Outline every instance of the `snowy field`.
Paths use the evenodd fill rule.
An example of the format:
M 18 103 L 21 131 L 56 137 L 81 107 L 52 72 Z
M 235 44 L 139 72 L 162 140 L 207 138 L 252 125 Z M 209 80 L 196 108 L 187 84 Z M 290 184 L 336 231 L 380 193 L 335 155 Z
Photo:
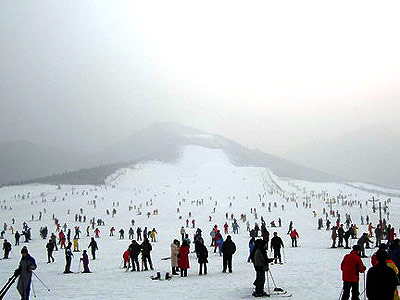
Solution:
M 317 231 L 317 218 L 322 217 L 322 210 L 329 207 L 318 194 L 324 194 L 330 198 L 345 196 L 347 200 L 361 200 L 363 209 L 356 205 L 352 207 L 333 204 L 333 208 L 342 214 L 351 213 L 352 219 L 359 227 L 359 233 L 366 232 L 366 225 L 360 225 L 360 217 L 368 215 L 375 226 L 379 217 L 378 213 L 373 214 L 370 203 L 366 206 L 365 201 L 374 197 L 385 201 L 388 197 L 372 194 L 340 183 L 317 183 L 281 178 L 262 168 L 234 166 L 222 150 L 210 149 L 188 145 L 183 151 L 181 160 L 176 164 L 149 162 L 121 170 L 110 176 L 105 186 L 64 186 L 36 185 L 5 187 L 0 189 L 0 198 L 3 206 L 12 207 L 12 211 L 2 209 L 0 213 L 0 225 L 11 224 L 12 217 L 16 219 L 15 229 L 21 232 L 23 220 L 31 227 L 33 240 L 27 245 L 38 266 L 36 272 L 50 288 L 50 292 L 43 288 L 37 279 L 33 278 L 34 289 L 38 299 L 228 299 L 251 299 L 255 273 L 252 265 L 247 263 L 249 239 L 245 224 L 240 221 L 240 214 L 246 214 L 252 226 L 263 216 L 270 232 L 277 231 L 285 243 L 285 264 L 271 266 L 271 271 L 278 286 L 284 288 L 293 293 L 292 299 L 338 299 L 341 291 L 341 279 L 340 262 L 348 250 L 342 249 L 331 249 L 330 231 Z M 195 254 L 191 254 L 188 278 L 173 277 L 171 281 L 151 281 L 150 276 L 155 272 L 126 272 L 121 268 L 122 254 L 129 246 L 128 234 L 131 218 L 136 221 L 135 226 L 154 228 L 158 231 L 157 243 L 153 243 L 152 258 L 156 271 L 170 271 L 170 261 L 160 259 L 170 255 L 170 245 L 173 239 L 180 239 L 180 228 L 184 225 L 190 211 L 196 222 L 196 228 L 201 228 L 206 245 L 210 244 L 209 232 L 216 223 L 221 230 L 226 220 L 225 215 L 233 213 L 240 226 L 240 234 L 230 234 L 238 249 L 233 260 L 233 274 L 222 273 L 222 258 L 209 248 L 209 270 L 206 276 L 198 276 L 198 266 Z M 90 262 L 91 274 L 76 273 L 67 275 L 63 274 L 65 262 L 64 251 L 54 252 L 55 264 L 47 264 L 45 245 L 47 241 L 40 238 L 39 228 L 46 225 L 50 232 L 56 232 L 52 217 L 53 212 L 63 226 L 65 222 L 72 231 L 74 226 L 81 226 L 82 238 L 78 241 L 82 250 L 90 243 L 85 233 L 88 222 L 75 222 L 74 217 L 81 207 L 88 220 L 93 217 L 103 219 L 107 225 L 100 227 L 98 259 Z M 13 248 L 10 260 L 0 260 L 0 284 L 4 284 L 17 267 L 23 243 Z M 290 247 L 290 238 L 286 233 L 291 219 L 300 236 L 298 249 Z M 390 223 L 398 229 L 399 198 L 393 198 L 390 207 Z M 15 284 L 4 299 L 19 299 Z M 74 252 L 72 271 L 77 272 L 80 254 Z M 106 215 L 106 209 L 113 210 L 113 203 L 119 203 L 116 216 Z M 270 228 L 269 224 L 273 219 L 277 223 L 279 216 L 282 220 L 282 228 Z M 117 233 L 121 227 L 125 229 L 125 240 L 120 240 Z M 41 221 L 37 221 L 39 213 L 44 207 L 47 211 Z M 142 207 L 140 216 L 135 210 L 129 211 L 128 206 Z M 109 230 L 113 225 L 116 229 L 115 237 L 109 237 Z M 195 229 L 185 228 L 192 240 Z M 14 237 L 8 231 L 5 236 L 14 244 Z M 269 213 L 268 206 L 269 202 L 278 204 Z M 302 207 L 306 198 L 311 204 L 311 208 Z M 251 207 L 257 209 L 258 219 L 250 212 Z M 145 215 L 156 209 L 160 211 L 158 215 Z M 196 206 L 196 200 L 204 199 L 204 205 Z M 370 268 L 370 258 L 365 258 L 364 263 Z M 363 290 L 363 277 L 361 277 L 359 291 Z M 96 199 L 97 208 L 89 203 Z M 317 217 L 313 217 L 312 210 L 317 211 Z M 367 185 L 377 191 L 381 188 Z M 35 220 L 31 221 L 32 213 Z

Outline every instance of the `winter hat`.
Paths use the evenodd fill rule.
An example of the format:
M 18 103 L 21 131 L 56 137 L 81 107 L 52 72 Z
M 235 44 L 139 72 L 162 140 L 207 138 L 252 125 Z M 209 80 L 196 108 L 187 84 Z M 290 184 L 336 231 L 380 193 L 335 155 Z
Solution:
M 24 254 L 28 254 L 28 250 L 26 246 L 23 246 L 21 250 L 21 254 L 26 253 Z
M 385 262 L 388 256 L 387 252 L 383 250 L 378 250 L 376 254 L 376 259 L 377 257 L 378 262 Z
M 352 248 L 353 251 L 360 251 L 361 249 L 362 248 L 358 245 L 354 245 Z

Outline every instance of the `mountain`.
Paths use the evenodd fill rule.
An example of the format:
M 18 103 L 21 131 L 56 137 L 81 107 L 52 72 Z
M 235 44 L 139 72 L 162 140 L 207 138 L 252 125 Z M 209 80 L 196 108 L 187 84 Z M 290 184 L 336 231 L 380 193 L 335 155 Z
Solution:
M 81 167 L 84 163 L 83 157 L 71 152 L 58 148 L 38 145 L 27 141 L 14 141 L 12 142 L 0 143 L 0 186 L 11 182 L 27 180 L 75 169 Z
M 334 176 L 296 164 L 292 162 L 258 150 L 252 150 L 222 136 L 210 134 L 191 127 L 183 126 L 176 123 L 163 122 L 154 124 L 133 134 L 129 137 L 89 157 L 75 154 L 55 148 L 43 147 L 27 142 L 17 142 L 0 144 L 0 162 L 1 166 L 0 183 L 5 184 L 12 182 L 21 182 L 28 183 L 35 182 L 57 184 L 76 184 L 76 178 L 80 178 L 82 182 L 89 184 L 98 184 L 105 181 L 104 180 L 109 169 L 112 174 L 116 166 L 121 167 L 128 166 L 143 161 L 155 160 L 172 163 L 176 162 L 180 157 L 184 147 L 188 145 L 196 145 L 211 148 L 223 149 L 234 163 L 238 165 L 264 167 L 270 169 L 279 176 L 314 181 L 339 181 L 343 178 Z
M 299 163 L 326 173 L 348 178 L 349 180 L 367 182 L 395 188 L 400 188 L 400 178 L 398 174 L 400 167 L 400 133 L 391 130 L 385 127 L 378 125 L 372 125 L 367 127 L 332 140 L 322 140 L 297 147 L 292 148 L 287 151 L 284 156 Z
M 270 169 L 278 175 L 285 177 L 295 178 L 314 181 L 338 181 L 343 179 L 338 176 L 334 176 L 299 165 L 292 162 L 258 150 L 252 150 L 222 136 L 210 134 L 197 129 L 170 122 L 156 123 L 138 132 L 110 147 L 100 154 L 99 162 L 106 163 L 116 163 L 122 161 L 132 161 L 156 159 L 161 161 L 172 162 L 176 161 L 179 157 L 180 151 L 184 145 L 196 145 L 211 148 L 219 148 L 224 150 L 237 165 L 247 165 L 265 167 Z

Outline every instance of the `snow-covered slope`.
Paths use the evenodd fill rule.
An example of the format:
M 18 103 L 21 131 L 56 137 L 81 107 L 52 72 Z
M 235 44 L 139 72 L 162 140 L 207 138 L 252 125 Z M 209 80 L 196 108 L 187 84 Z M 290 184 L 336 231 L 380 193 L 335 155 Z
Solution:
M 240 221 L 240 214 L 246 214 L 252 226 L 263 216 L 268 225 L 273 220 L 282 219 L 283 228 L 267 228 L 271 233 L 276 230 L 285 242 L 285 264 L 272 266 L 271 271 L 277 284 L 293 293 L 292 299 L 338 299 L 341 289 L 340 262 L 347 249 L 330 249 L 330 231 L 316 231 L 318 218 L 322 216 L 322 209 L 328 207 L 322 198 L 342 196 L 349 200 L 360 200 L 364 206 L 343 206 L 337 203 L 332 206 L 343 214 L 351 213 L 354 222 L 360 226 L 359 232 L 366 231 L 366 226 L 359 225 L 361 215 L 368 215 L 373 223 L 377 223 L 378 215 L 372 213 L 371 206 L 365 206 L 365 201 L 376 195 L 344 184 L 334 183 L 317 183 L 281 178 L 263 168 L 234 166 L 222 150 L 205 148 L 197 146 L 187 146 L 183 150 L 180 160 L 175 164 L 152 162 L 141 163 L 130 168 L 122 169 L 111 175 L 104 186 L 62 186 L 36 185 L 5 187 L 0 189 L 0 198 L 3 207 L 0 213 L 0 224 L 11 224 L 11 219 L 15 216 L 17 230 L 21 231 L 22 222 L 26 221 L 32 229 L 33 239 L 27 246 L 39 265 L 37 273 L 52 290 L 47 292 L 34 277 L 33 284 L 38 299 L 209 299 L 250 299 L 255 275 L 252 265 L 247 263 L 248 251 L 248 235 L 245 224 Z M 241 227 L 238 235 L 230 233 L 237 246 L 237 251 L 233 259 L 233 274 L 222 273 L 222 258 L 209 248 L 209 273 L 205 276 L 198 276 L 198 267 L 195 254 L 191 254 L 189 274 L 188 278 L 175 277 L 170 281 L 152 281 L 149 277 L 151 272 L 127 272 L 120 268 L 123 252 L 129 245 L 127 234 L 132 218 L 136 221 L 134 229 L 138 226 L 157 229 L 158 241 L 153 244 L 152 258 L 157 271 L 170 271 L 170 261 L 160 259 L 170 255 L 170 245 L 173 239 L 180 238 L 179 228 L 185 225 L 185 221 L 195 219 L 197 228 L 202 228 L 206 245 L 210 244 L 209 231 L 216 223 L 221 229 L 226 220 L 225 213 L 234 214 Z M 100 227 L 98 259 L 89 263 L 93 274 L 63 274 L 65 260 L 63 251 L 55 252 L 56 264 L 46 264 L 45 240 L 41 240 L 38 233 L 40 227 L 48 226 L 50 233 L 55 231 L 52 214 L 69 227 L 79 226 L 84 233 L 89 223 L 75 222 L 74 217 L 78 213 L 81 207 L 88 220 L 93 217 L 103 219 L 107 225 Z M 18 264 L 22 244 L 13 248 L 11 259 L 0 261 L 0 284 L 6 281 Z M 300 235 L 299 248 L 291 248 L 286 230 L 291 219 Z M 125 239 L 121 240 L 117 236 L 109 237 L 109 228 L 125 228 Z M 399 211 L 399 198 L 393 198 L 389 210 L 394 217 Z M 83 235 L 79 242 L 81 249 L 88 247 L 89 239 Z M 72 269 L 77 272 L 80 254 L 75 253 Z M 5 299 L 19 299 L 14 286 Z M 117 216 L 106 215 L 106 210 L 117 209 Z M 37 221 L 38 213 L 46 208 L 41 221 Z M 134 209 L 130 211 L 129 206 L 134 206 L 143 213 L 139 216 Z M 251 207 L 257 209 L 258 219 L 250 212 Z M 192 238 L 196 229 L 185 228 Z M 390 222 L 397 228 L 400 224 L 397 218 Z M 160 211 L 158 215 L 145 215 L 156 209 Z M 311 208 L 304 208 L 303 201 L 311 202 Z M 5 237 L 14 242 L 14 238 L 7 232 Z M 96 208 L 90 204 L 94 199 L 98 202 Z M 205 205 L 197 205 L 196 200 L 203 200 Z M 317 212 L 317 219 L 312 216 L 312 210 Z M 365 265 L 370 266 L 369 259 L 364 259 Z M 33 213 L 35 221 L 30 221 Z M 272 208 L 268 211 L 269 202 Z M 188 217 L 190 211 L 193 218 Z

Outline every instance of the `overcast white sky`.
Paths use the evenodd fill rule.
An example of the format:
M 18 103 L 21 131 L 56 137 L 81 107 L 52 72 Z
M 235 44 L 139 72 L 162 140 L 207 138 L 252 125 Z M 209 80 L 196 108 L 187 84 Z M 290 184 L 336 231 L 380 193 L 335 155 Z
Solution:
M 68 1 L 2 0 L 0 6 L 0 141 L 24 139 L 42 143 L 92 149 L 105 146 L 129 135 L 134 131 L 158 121 L 174 121 L 230 137 L 246 145 L 277 153 L 285 147 L 315 140 L 321 137 L 331 138 L 376 122 L 400 131 L 400 30 L 400 1 L 185 1 L 100 1 L 72 0 Z

